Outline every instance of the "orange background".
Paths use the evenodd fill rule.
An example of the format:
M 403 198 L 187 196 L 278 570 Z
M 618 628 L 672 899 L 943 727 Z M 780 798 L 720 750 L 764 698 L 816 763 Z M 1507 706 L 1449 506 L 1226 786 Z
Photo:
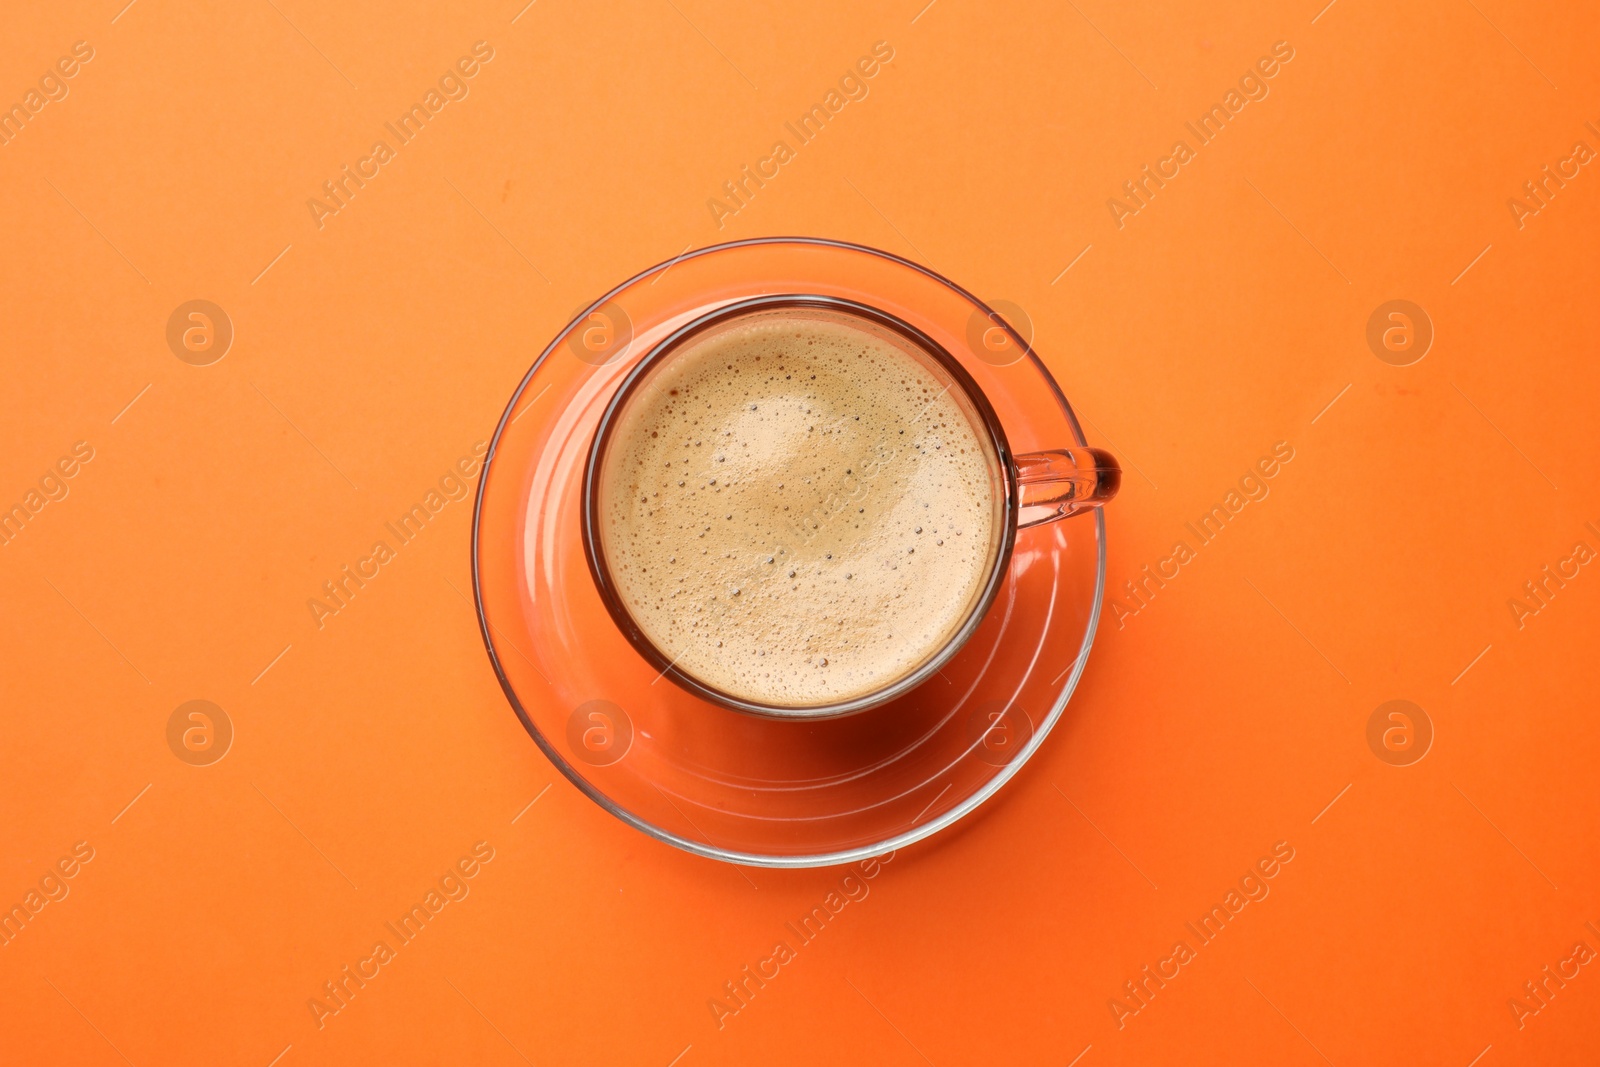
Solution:
M 14 1064 L 682 1063 L 1528 1063 L 1589 1063 L 1600 1035 L 1600 968 L 1587 966 L 1521 1027 L 1507 1000 L 1600 934 L 1594 654 L 1600 582 L 1587 565 L 1522 626 L 1506 603 L 1600 527 L 1594 311 L 1600 177 L 1591 163 L 1520 229 L 1506 201 L 1600 126 L 1600 14 L 1592 5 L 1463 0 L 1162 4 L 794 3 L 781 10 L 697 0 L 406 5 L 110 0 L 8 9 L 0 42 L 0 103 L 18 100 L 80 39 L 95 55 L 0 153 L 4 388 L 0 390 L 0 506 L 19 502 L 78 440 L 95 455 L 0 553 L 3 727 L 0 906 L 18 904 L 79 840 L 95 855 L 0 953 L 0 1060 Z M 453 503 L 341 613 L 318 628 L 305 603 L 492 429 L 516 382 L 577 307 L 641 268 L 717 240 L 790 232 L 850 239 L 921 260 L 983 296 L 1026 308 L 1046 363 L 1129 476 L 1109 516 L 1109 594 L 1157 560 L 1279 440 L 1296 458 L 1120 630 L 1109 605 L 1082 688 L 1036 761 L 964 824 L 901 852 L 818 939 L 720 1028 L 707 1004 L 836 884 L 841 872 L 743 870 L 677 853 L 610 818 L 556 775 L 517 722 L 492 676 L 468 601 L 470 502 Z M 307 1004 L 479 840 L 495 849 L 470 889 L 321 1029 Z M 480 39 L 495 49 L 469 88 L 319 230 L 306 204 Z M 1120 230 L 1105 205 L 1281 39 L 1295 52 L 1256 100 Z M 1296 851 L 1270 888 L 1120 1029 L 1108 1004 L 1280 840 Z M 881 39 L 895 59 L 721 230 L 706 204 Z M 219 303 L 237 332 L 225 359 L 192 367 L 167 348 L 167 316 L 194 297 Z M 1437 334 L 1425 359 L 1396 368 L 1366 346 L 1368 315 L 1396 297 L 1424 307 Z M 191 698 L 219 704 L 236 731 L 225 759 L 191 767 L 167 747 L 167 718 Z M 1367 718 L 1391 698 L 1417 703 L 1436 733 L 1420 763 L 1389 766 L 1367 746 Z

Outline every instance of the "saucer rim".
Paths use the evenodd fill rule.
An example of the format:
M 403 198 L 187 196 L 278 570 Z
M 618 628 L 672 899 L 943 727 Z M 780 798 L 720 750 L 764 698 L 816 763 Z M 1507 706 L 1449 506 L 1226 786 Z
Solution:
M 739 865 L 776 869 L 799 869 L 829 867 L 880 857 L 936 834 L 973 812 L 1015 776 L 1034 755 L 1060 720 L 1082 676 L 1096 635 L 1103 606 L 1107 564 L 1105 509 L 1094 507 L 1097 555 L 1095 588 L 1084 638 L 1060 696 L 1020 753 L 960 804 L 934 819 L 874 843 L 829 852 L 776 855 L 723 849 L 679 836 L 624 809 L 570 766 L 532 721 L 503 668 L 484 605 L 480 581 L 480 549 L 483 496 L 500 441 L 518 403 L 536 373 L 586 316 L 645 278 L 689 259 L 742 247 L 789 244 L 810 245 L 848 250 L 882 258 L 913 270 L 954 291 L 1001 324 L 1046 381 L 1081 447 L 1089 446 L 1078 418 L 1055 378 L 1031 346 L 1004 317 L 971 292 L 928 267 L 882 249 L 837 239 L 795 235 L 750 238 L 705 246 L 659 262 L 630 277 L 581 309 L 556 333 L 513 390 L 484 454 L 475 494 L 469 547 L 474 607 L 485 649 L 501 689 L 530 737 L 561 774 L 584 795 L 618 819 L 649 836 L 694 855 Z

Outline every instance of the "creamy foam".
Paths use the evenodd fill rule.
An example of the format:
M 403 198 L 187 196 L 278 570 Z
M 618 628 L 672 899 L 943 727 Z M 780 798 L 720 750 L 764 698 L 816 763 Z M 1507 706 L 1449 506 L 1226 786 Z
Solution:
M 953 394 L 958 388 L 876 328 L 830 312 L 760 312 L 689 342 L 635 390 L 614 426 L 603 470 L 598 519 L 607 565 L 626 608 L 651 642 L 680 668 L 714 688 L 752 702 L 793 707 L 828 705 L 873 693 L 913 672 L 946 645 L 980 599 L 996 553 L 1000 501 L 993 449 Z

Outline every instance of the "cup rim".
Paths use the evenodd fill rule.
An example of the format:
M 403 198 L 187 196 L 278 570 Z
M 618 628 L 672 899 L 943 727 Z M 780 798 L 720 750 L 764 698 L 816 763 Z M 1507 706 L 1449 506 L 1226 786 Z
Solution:
M 879 707 L 923 685 L 957 654 L 981 625 L 1006 579 L 1017 535 L 1018 487 L 1016 468 L 1004 428 L 989 401 L 970 373 L 943 345 L 913 325 L 880 308 L 847 298 L 805 293 L 783 293 L 744 298 L 714 308 L 681 325 L 655 344 L 623 377 L 606 406 L 592 438 L 584 469 L 581 532 L 586 562 L 609 616 L 636 651 L 665 677 L 697 697 L 733 710 L 769 719 L 807 721 L 840 718 Z M 779 705 L 745 699 L 710 685 L 684 669 L 654 644 L 631 615 L 604 561 L 599 520 L 600 469 L 621 409 L 653 370 L 695 336 L 730 320 L 765 311 L 807 307 L 863 319 L 902 336 L 937 363 L 956 383 L 979 414 L 1003 480 L 999 541 L 981 591 L 945 644 L 913 670 L 880 689 L 847 700 L 811 705 Z

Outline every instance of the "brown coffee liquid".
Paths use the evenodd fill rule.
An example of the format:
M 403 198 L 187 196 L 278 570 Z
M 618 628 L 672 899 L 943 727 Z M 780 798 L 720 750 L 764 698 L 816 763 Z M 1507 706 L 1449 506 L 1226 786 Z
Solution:
M 1000 483 L 992 447 L 950 392 L 957 388 L 889 339 L 842 316 L 768 312 L 691 342 L 637 389 L 619 416 L 608 447 L 599 511 L 603 550 L 623 602 L 651 642 L 681 669 L 718 690 L 752 702 L 796 708 L 836 703 L 873 693 L 910 674 L 945 646 L 980 599 L 996 549 Z

